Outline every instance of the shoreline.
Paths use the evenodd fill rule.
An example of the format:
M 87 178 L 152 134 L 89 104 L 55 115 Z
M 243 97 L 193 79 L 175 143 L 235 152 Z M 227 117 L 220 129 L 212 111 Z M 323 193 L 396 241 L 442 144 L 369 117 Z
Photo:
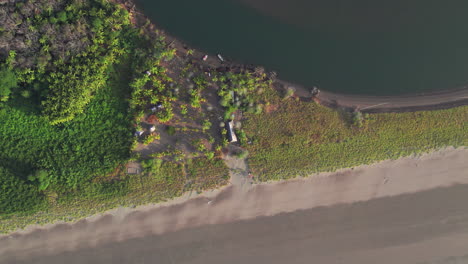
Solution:
M 309 87 L 296 83 L 286 81 L 276 78 L 276 72 L 270 72 L 270 76 L 275 76 L 273 83 L 275 88 L 279 90 L 292 86 L 295 91 L 295 95 L 305 100 L 312 100 L 324 106 L 335 109 L 343 109 L 351 111 L 358 110 L 365 113 L 410 112 L 429 110 L 439 110 L 446 109 L 468 105 L 468 84 L 462 87 L 419 93 L 413 93 L 391 96 L 386 96 L 358 94 L 350 94 L 338 93 L 320 89 L 320 93 L 314 97 L 310 91 L 315 87 Z M 258 68 L 264 71 L 264 67 L 260 65 L 249 65 L 238 63 L 228 58 L 223 64 L 217 59 L 216 54 L 209 54 L 197 49 L 193 49 L 188 45 L 164 30 L 157 27 L 155 23 L 139 10 L 138 6 L 133 0 L 112 0 L 115 2 L 124 6 L 131 14 L 135 19 L 137 28 L 144 25 L 143 21 L 149 21 L 151 30 L 157 30 L 162 33 L 166 38 L 166 42 L 174 47 L 178 53 L 186 53 L 189 49 L 193 51 L 192 62 L 198 66 L 216 69 L 226 67 L 239 70 L 254 70 Z M 202 58 L 205 55 L 209 55 L 208 60 L 203 62 Z M 137 20 L 141 20 L 139 24 Z
M 390 96 L 357 95 L 336 93 L 320 90 L 320 94 L 313 96 L 310 91 L 312 90 L 303 86 L 289 82 L 278 80 L 276 82 L 279 89 L 291 88 L 295 91 L 295 95 L 305 100 L 312 100 L 324 106 L 335 109 L 344 109 L 350 111 L 358 110 L 364 113 L 393 113 L 410 112 L 430 110 L 441 110 L 468 105 L 468 86 L 444 90 L 421 93 L 412 93 L 404 95 Z
M 390 197 L 461 184 L 468 184 L 468 177 L 462 173 L 468 169 L 465 161 L 468 154 L 467 147 L 455 148 L 450 147 L 429 153 L 380 162 L 332 172 L 315 174 L 308 177 L 282 181 L 269 182 L 247 186 L 231 185 L 191 197 L 187 194 L 182 197 L 163 203 L 144 205 L 133 208 L 118 208 L 71 223 L 60 222 L 43 226 L 29 226 L 25 229 L 0 236 L 0 255 L 17 254 L 28 257 L 35 254 L 54 254 L 58 252 L 93 247 L 113 241 L 120 241 L 152 235 L 158 235 L 201 226 L 242 221 L 259 217 L 276 215 L 301 210 L 344 204 L 352 204 L 384 197 Z M 445 168 L 453 168 L 449 171 Z
M 170 199 L 170 203 L 178 203 L 183 202 L 194 197 L 190 194 L 183 194 L 182 196 L 174 199 Z M 302 86 L 302 89 L 296 89 L 296 93 L 299 97 L 308 98 L 308 100 L 313 100 L 304 92 L 308 92 Z M 169 36 L 168 38 L 169 42 L 173 40 L 174 45 L 178 45 L 178 52 L 181 52 L 181 49 L 184 49 L 183 44 L 177 40 Z M 214 195 L 219 192 L 224 188 L 229 188 L 230 184 L 220 189 L 211 190 L 203 193 L 205 195 Z M 205 63 L 214 64 L 220 64 L 217 58 L 212 57 Z M 143 14 L 139 14 L 137 19 L 144 19 L 140 22 L 144 22 L 146 18 Z M 464 87 L 455 91 L 467 92 L 468 90 Z M 154 24 L 150 24 L 149 29 L 153 30 L 156 30 Z M 69 223 L 65 221 L 60 221 L 55 223 L 51 225 L 55 225 L 58 223 Z M 437 93 L 433 93 L 432 96 L 436 96 L 444 92 L 439 92 Z M 116 2 L 122 4 L 121 0 L 113 0 Z M 294 84 L 283 82 L 283 84 L 290 85 Z M 204 54 L 199 51 L 194 51 L 199 54 Z M 164 202 L 162 203 L 157 203 L 163 205 L 168 205 Z M 127 3 L 131 3 L 130 1 L 122 1 Z M 47 225 L 42 225 L 38 227 L 49 226 Z M 98 214 L 91 217 L 98 216 L 102 214 Z M 102 213 L 106 213 L 110 211 L 105 211 Z M 144 27 L 145 30 L 149 28 Z M 26 230 L 31 227 L 30 225 Z M 283 81 L 277 81 L 278 83 Z M 300 88 L 300 86 L 294 86 Z M 413 97 L 417 97 L 414 94 Z M 356 97 L 360 99 L 360 96 Z M 132 7 L 127 7 L 130 9 Z M 325 93 L 324 91 L 320 93 Z M 89 219 L 88 217 L 84 219 Z M 261 183 L 257 185 L 261 185 Z M 133 11 L 136 12 L 138 11 Z
M 380 96 L 350 95 L 340 94 L 323 91 L 317 97 L 318 102 L 323 105 L 332 108 L 344 108 L 352 110 L 358 110 L 364 113 L 384 113 L 393 112 L 397 113 L 404 112 L 410 112 L 430 110 L 437 110 L 448 109 L 468 105 L 468 87 L 461 87 L 463 88 L 449 89 L 441 91 L 416 94 L 412 94 L 397 96 Z

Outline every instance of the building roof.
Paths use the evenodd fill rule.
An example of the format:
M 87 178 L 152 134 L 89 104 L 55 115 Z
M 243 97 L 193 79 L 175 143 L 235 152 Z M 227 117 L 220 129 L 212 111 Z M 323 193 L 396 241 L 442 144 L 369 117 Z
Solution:
M 237 137 L 234 131 L 234 123 L 231 119 L 231 121 L 227 122 L 225 127 L 227 131 L 227 134 L 229 142 L 238 142 Z

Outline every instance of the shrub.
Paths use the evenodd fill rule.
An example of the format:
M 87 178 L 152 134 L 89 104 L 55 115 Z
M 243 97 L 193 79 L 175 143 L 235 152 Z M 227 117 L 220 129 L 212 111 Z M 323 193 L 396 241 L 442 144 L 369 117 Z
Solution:
M 15 73 L 10 69 L 7 67 L 3 67 L 1 68 L 0 69 L 0 101 L 7 101 L 11 93 L 12 89 L 17 87 L 17 81 Z
M 163 160 L 155 158 L 156 159 L 150 159 L 142 161 L 142 166 L 145 172 L 152 174 L 157 174 L 162 166 Z
M 31 91 L 27 90 L 23 90 L 22 92 L 21 90 L 21 96 L 25 98 L 30 98 L 31 96 Z
M 182 115 L 186 115 L 188 112 L 187 106 L 185 105 L 181 105 L 181 113 Z
M 0 214 L 4 214 L 8 213 L 30 211 L 36 208 L 40 205 L 44 203 L 44 198 L 39 191 L 38 188 L 33 185 L 27 183 L 16 176 L 6 169 L 0 166 Z
M 50 179 L 51 180 L 47 171 L 43 170 L 40 170 L 36 172 L 35 173 L 28 176 L 28 180 L 33 181 L 38 181 L 39 183 L 38 187 L 40 191 L 46 190 L 50 183 Z
M 242 149 L 234 153 L 234 156 L 240 159 L 244 159 L 248 157 L 249 153 L 247 150 Z
M 209 151 L 205 153 L 206 158 L 210 160 L 214 158 L 215 154 L 213 151 Z
M 358 126 L 356 127 L 361 127 L 363 126 L 363 122 L 364 118 L 362 113 L 359 111 L 354 111 L 352 115 L 352 121 L 353 125 Z
M 209 120 L 205 120 L 203 123 L 203 125 L 202 130 L 205 131 L 210 129 L 212 124 Z
M 246 144 L 248 140 L 246 134 L 244 130 L 240 129 L 241 130 L 236 131 L 241 145 L 245 145 Z
M 67 21 L 67 13 L 65 11 L 61 11 L 57 13 L 57 20 L 64 23 L 65 22 Z
M 153 142 L 153 141 L 158 140 L 160 139 L 160 135 L 155 133 L 150 133 L 152 134 L 147 135 L 144 140 L 143 143 L 144 145 L 148 145 Z

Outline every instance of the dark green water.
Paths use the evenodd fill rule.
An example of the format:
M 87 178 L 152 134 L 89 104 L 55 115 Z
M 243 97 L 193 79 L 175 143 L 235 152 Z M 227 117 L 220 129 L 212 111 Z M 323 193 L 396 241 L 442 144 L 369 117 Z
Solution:
M 336 92 L 358 94 L 393 95 L 454 88 L 468 84 L 468 1 L 464 0 L 353 0 L 166 0 L 138 0 L 138 5 L 158 26 L 192 46 L 212 54 L 221 53 L 226 57 L 238 62 L 262 65 L 268 69 L 277 71 L 281 79 L 309 86 L 315 85 L 322 89 Z

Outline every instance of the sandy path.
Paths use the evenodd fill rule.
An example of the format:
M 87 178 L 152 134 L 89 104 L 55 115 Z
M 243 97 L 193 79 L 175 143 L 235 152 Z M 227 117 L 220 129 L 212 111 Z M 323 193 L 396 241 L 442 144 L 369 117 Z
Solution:
M 0 261 L 10 257 L 28 258 L 38 255 L 56 254 L 65 250 L 94 247 L 112 242 L 166 233 L 209 224 L 219 224 L 311 208 L 362 201 L 408 193 L 413 193 L 456 184 L 468 184 L 468 149 L 460 148 L 443 150 L 417 157 L 408 157 L 393 161 L 386 161 L 373 165 L 343 170 L 336 173 L 324 173 L 309 178 L 269 184 L 253 185 L 247 190 L 231 186 L 222 190 L 214 197 L 198 197 L 179 204 L 167 206 L 149 206 L 132 209 L 118 210 L 97 218 L 92 221 L 84 220 L 74 224 L 60 224 L 44 229 L 39 228 L 25 232 L 20 232 L 7 236 L 0 237 Z

